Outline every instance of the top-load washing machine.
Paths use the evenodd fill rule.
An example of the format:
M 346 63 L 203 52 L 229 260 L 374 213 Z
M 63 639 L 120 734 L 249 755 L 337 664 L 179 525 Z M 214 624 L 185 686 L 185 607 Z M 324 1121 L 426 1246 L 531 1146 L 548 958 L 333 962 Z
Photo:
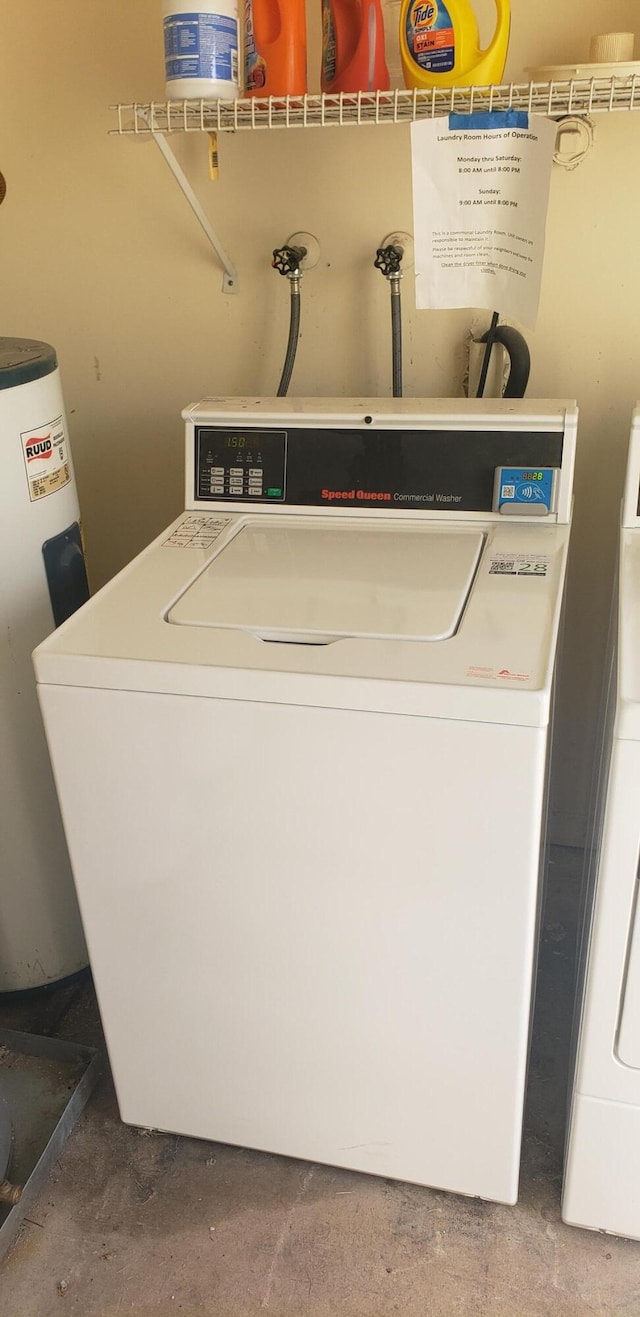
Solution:
M 516 1201 L 535 959 L 554 674 L 568 548 L 576 422 L 573 404 L 487 401 L 209 399 L 186 411 L 186 512 L 34 654 L 39 691 L 122 1117 L 127 1122 L 403 1179 L 506 1202 Z
M 640 1239 L 640 907 L 637 899 L 640 849 L 640 442 L 640 408 L 633 418 L 621 528 L 617 596 L 613 619 L 598 788 L 596 794 L 580 980 L 576 1008 L 577 1059 L 571 1092 L 563 1198 L 563 1219 L 571 1224 Z

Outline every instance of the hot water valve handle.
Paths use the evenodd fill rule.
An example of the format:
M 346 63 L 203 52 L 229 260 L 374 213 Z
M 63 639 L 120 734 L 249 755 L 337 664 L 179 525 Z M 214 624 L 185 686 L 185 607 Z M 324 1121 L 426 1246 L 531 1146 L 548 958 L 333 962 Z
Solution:
M 306 247 L 286 246 L 273 251 L 272 267 L 278 271 L 282 276 L 295 276 L 300 274 L 300 267 L 307 253 Z

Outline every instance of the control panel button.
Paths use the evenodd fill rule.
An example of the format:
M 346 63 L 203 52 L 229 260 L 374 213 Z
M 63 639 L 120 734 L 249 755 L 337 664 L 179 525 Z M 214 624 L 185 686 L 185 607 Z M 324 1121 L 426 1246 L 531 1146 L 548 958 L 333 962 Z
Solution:
M 225 467 L 211 467 L 211 477 L 224 477 L 225 471 Z
M 262 480 L 263 474 L 263 468 L 250 468 L 248 472 L 250 478 L 253 477 L 258 477 Z
M 229 474 L 231 479 L 238 477 L 242 478 L 244 475 L 244 468 L 230 468 Z

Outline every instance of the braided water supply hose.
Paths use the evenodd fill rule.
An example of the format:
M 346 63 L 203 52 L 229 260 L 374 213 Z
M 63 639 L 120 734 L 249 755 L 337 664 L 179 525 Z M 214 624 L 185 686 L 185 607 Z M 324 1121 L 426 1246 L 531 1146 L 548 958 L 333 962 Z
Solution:
M 374 266 L 381 271 L 390 284 L 391 304 L 393 397 L 403 397 L 401 296 L 400 291 L 400 281 L 403 276 L 401 265 L 405 250 L 395 243 L 377 250 Z
M 300 285 L 302 276 L 301 265 L 307 253 L 306 247 L 285 246 L 272 252 L 272 267 L 290 280 L 290 318 L 289 333 L 284 365 L 277 393 L 279 397 L 287 395 L 294 367 L 300 331 Z

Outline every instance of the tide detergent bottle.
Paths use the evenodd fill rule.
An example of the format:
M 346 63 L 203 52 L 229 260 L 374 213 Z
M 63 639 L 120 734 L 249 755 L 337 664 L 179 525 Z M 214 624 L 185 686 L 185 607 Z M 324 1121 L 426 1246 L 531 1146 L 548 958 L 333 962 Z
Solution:
M 425 89 L 443 87 L 498 84 L 502 78 L 506 61 L 510 31 L 510 0 L 496 0 L 497 20 L 494 36 L 487 50 L 481 50 L 477 21 L 470 0 L 404 0 L 401 7 L 399 40 L 404 79 L 407 87 Z

